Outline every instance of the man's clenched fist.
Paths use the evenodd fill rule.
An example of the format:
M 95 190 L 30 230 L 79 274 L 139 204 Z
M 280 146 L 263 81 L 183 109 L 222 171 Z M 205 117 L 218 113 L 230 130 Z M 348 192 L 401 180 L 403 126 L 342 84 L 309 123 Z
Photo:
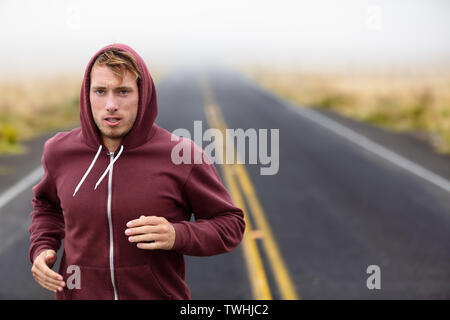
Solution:
M 128 229 L 125 230 L 125 235 L 129 236 L 128 240 L 133 243 L 137 243 L 137 247 L 141 249 L 152 250 L 157 249 L 170 250 L 173 248 L 175 241 L 175 230 L 172 224 L 163 217 L 151 216 L 141 216 L 140 218 L 131 221 L 127 223 Z

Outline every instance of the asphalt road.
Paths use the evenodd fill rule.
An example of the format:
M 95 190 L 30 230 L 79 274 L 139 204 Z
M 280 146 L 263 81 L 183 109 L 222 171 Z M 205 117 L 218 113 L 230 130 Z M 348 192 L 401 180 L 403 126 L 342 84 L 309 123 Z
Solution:
M 260 175 L 262 163 L 245 165 L 292 283 L 301 299 L 450 299 L 450 191 L 444 187 L 450 179 L 450 157 L 435 154 L 426 144 L 408 135 L 392 133 L 347 119 L 327 111 L 318 111 L 320 121 L 316 121 L 306 114 L 300 106 L 291 106 L 238 74 L 218 68 L 203 73 L 186 69 L 169 73 L 157 86 L 160 111 L 156 123 L 170 131 L 183 127 L 194 133 L 194 121 L 202 121 L 204 131 L 208 128 L 203 90 L 199 79 L 205 75 L 216 104 L 221 111 L 228 128 L 279 129 L 279 172 L 275 175 Z M 0 207 L 0 299 L 53 299 L 53 295 L 35 284 L 30 272 L 31 265 L 28 260 L 31 187 L 27 187 Z M 231 253 L 210 257 L 187 257 L 187 279 L 193 299 L 253 299 L 253 292 L 242 244 Z M 16 183 L 39 166 L 43 143 L 51 134 L 28 142 L 30 152 L 25 156 L 0 156 L 0 199 Z M 270 267 L 270 255 L 262 244 L 263 239 L 255 237 L 273 298 L 280 299 L 284 297 L 276 279 L 276 270 Z M 379 266 L 381 288 L 369 290 L 366 281 L 369 275 L 366 268 L 371 265 Z M 339 133 L 343 127 L 359 137 L 365 136 L 371 143 L 362 145 Z M 382 146 L 404 159 L 394 161 L 374 146 Z M 405 159 L 411 161 L 415 166 L 405 169 Z M 337 130 L 329 127 L 330 123 L 344 126 Z M 222 166 L 217 164 L 219 172 L 223 178 Z M 324 117 L 334 122 L 323 122 Z

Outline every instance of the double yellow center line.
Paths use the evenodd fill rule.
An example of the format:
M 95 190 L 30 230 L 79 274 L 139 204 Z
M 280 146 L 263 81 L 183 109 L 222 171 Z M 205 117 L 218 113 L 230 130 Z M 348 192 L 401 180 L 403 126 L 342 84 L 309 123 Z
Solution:
M 225 182 L 229 189 L 234 202 L 239 207 L 244 211 L 244 218 L 246 222 L 246 231 L 243 238 L 242 246 L 254 298 L 258 300 L 268 300 L 272 299 L 272 295 L 264 266 L 256 240 L 260 239 L 267 257 L 282 299 L 289 300 L 295 300 L 299 299 L 288 271 L 274 238 L 265 214 L 256 194 L 255 190 L 247 172 L 245 165 L 239 163 L 243 162 L 236 161 L 232 164 L 222 164 L 221 169 Z M 210 128 L 215 128 L 221 131 L 223 137 L 227 139 L 226 132 L 227 125 L 221 112 L 220 108 L 216 103 L 211 89 L 205 76 L 200 78 L 200 83 L 204 98 L 204 103 L 206 118 Z M 216 145 L 216 151 L 219 159 L 224 159 L 225 145 Z M 248 214 L 249 212 L 255 223 L 254 228 Z M 244 201 L 246 199 L 250 210 L 248 212 Z M 234 150 L 235 157 L 238 157 L 236 150 Z

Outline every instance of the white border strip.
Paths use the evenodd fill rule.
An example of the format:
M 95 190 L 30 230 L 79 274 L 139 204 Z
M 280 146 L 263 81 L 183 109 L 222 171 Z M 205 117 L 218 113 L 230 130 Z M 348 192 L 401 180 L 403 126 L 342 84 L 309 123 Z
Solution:
M 0 195 L 0 209 L 3 207 L 14 198 L 22 192 L 27 189 L 41 178 L 44 173 L 42 166 L 40 166 L 33 171 L 10 188 Z

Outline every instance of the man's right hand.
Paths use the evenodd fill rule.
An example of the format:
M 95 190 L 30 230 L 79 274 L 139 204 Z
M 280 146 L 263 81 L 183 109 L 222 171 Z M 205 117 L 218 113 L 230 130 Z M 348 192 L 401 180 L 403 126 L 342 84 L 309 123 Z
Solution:
M 57 257 L 55 250 L 43 250 L 35 259 L 32 266 L 31 271 L 36 282 L 46 289 L 51 291 L 56 292 L 56 290 L 61 291 L 65 284 L 61 275 L 53 271 L 51 268 L 56 261 Z

